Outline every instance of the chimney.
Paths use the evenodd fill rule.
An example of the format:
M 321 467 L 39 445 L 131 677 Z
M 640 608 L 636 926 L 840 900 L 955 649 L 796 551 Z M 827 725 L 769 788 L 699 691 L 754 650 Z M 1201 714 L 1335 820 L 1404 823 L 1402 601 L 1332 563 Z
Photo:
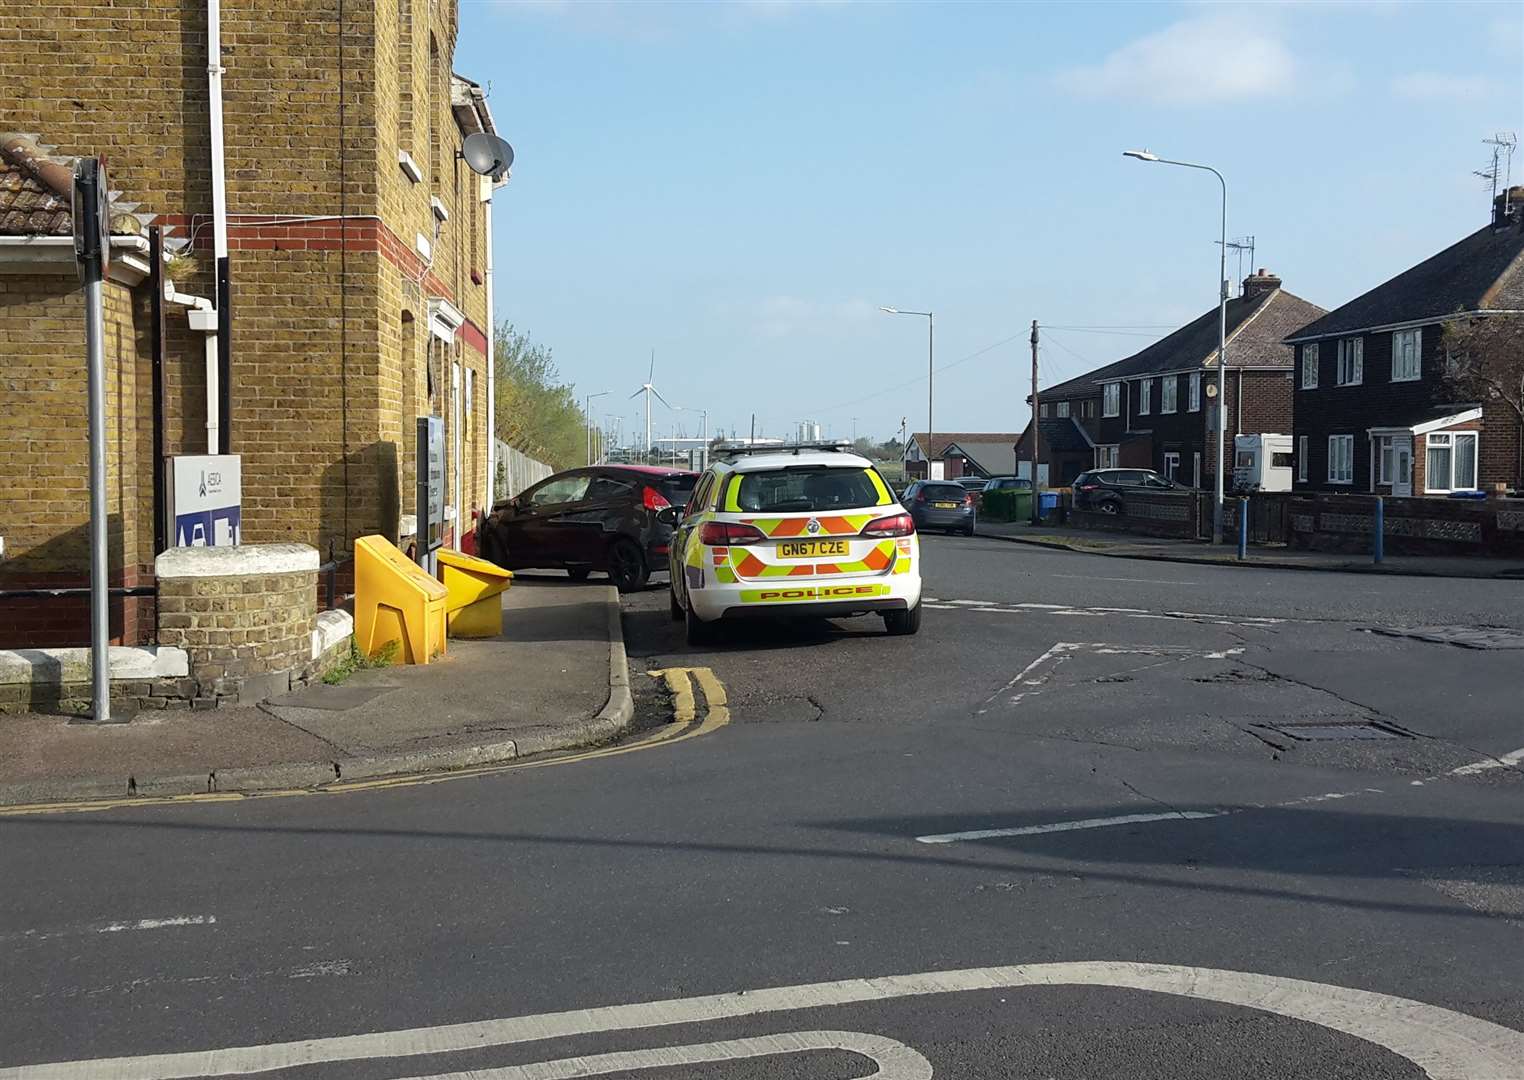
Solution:
M 1262 267 L 1244 279 L 1242 285 L 1242 296 L 1246 299 L 1276 290 L 1282 286 L 1282 279 Z
M 1499 229 L 1508 227 L 1524 221 L 1524 186 L 1513 186 L 1498 194 L 1494 200 L 1493 227 Z

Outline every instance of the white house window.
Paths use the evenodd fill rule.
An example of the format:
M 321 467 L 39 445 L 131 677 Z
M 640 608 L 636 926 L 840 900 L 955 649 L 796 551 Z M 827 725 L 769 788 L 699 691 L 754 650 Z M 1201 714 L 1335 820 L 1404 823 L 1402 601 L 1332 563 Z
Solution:
M 1391 483 L 1394 471 L 1392 436 L 1381 436 L 1378 440 L 1378 462 L 1377 484 L 1387 485 Z
M 1474 433 L 1436 433 L 1427 435 L 1425 490 L 1430 493 L 1475 490 L 1477 482 L 1477 461 L 1478 435 Z
M 1363 378 L 1363 337 L 1354 337 L 1339 340 L 1338 347 L 1337 384 L 1341 386 L 1359 385 Z
M 1192 372 L 1189 377 L 1188 394 L 1188 409 L 1191 413 L 1200 411 L 1201 405 L 1201 391 L 1202 381 L 1200 372 Z
M 1108 382 L 1103 385 L 1103 417 L 1116 417 L 1120 415 L 1120 382 Z
M 1305 435 L 1298 435 L 1296 456 L 1297 460 L 1297 477 L 1298 481 L 1306 483 L 1308 476 L 1309 436 Z
M 1421 374 L 1421 329 L 1398 330 L 1393 333 L 1392 352 L 1392 367 L 1391 382 L 1419 380 Z
M 1115 445 L 1105 445 L 1096 447 L 1096 459 L 1098 468 L 1117 468 L 1119 457 L 1119 447 Z
M 1051 405 L 1045 402 L 1040 404 L 1040 416 L 1043 418 L 1049 418 Z
M 1070 416 L 1070 401 L 1058 401 L 1055 406 L 1057 418 L 1066 418 Z
M 1178 376 L 1170 375 L 1163 378 L 1161 385 L 1161 401 L 1160 412 L 1166 414 L 1171 414 L 1177 412 Z
M 1303 345 L 1302 355 L 1301 388 L 1305 390 L 1314 389 L 1318 386 L 1319 345 L 1314 343 Z
M 1151 411 L 1151 402 L 1153 379 L 1145 379 L 1139 383 L 1139 392 L 1138 415 L 1148 415 Z
M 1328 440 L 1328 464 L 1327 481 L 1333 484 L 1353 484 L 1354 467 L 1353 460 L 1354 435 L 1331 435 Z

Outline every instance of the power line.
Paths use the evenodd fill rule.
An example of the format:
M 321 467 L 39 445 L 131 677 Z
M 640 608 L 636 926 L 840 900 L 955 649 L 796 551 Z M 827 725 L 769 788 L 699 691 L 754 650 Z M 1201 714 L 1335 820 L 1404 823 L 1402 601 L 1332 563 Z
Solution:
M 1178 327 L 1161 325 L 1147 330 L 1142 329 L 1130 330 L 1108 327 L 1070 326 L 1042 324 L 1042 329 L 1090 333 L 1114 336 L 1123 336 L 1157 338 L 1161 336 L 1155 330 L 1179 329 Z
M 828 413 L 852 406 L 918 384 L 922 379 L 918 376 L 901 383 L 890 386 L 861 397 L 849 401 L 818 409 L 819 413 Z M 934 369 L 934 373 L 942 373 L 1009 343 L 1023 336 L 1025 331 L 1007 337 L 956 360 Z

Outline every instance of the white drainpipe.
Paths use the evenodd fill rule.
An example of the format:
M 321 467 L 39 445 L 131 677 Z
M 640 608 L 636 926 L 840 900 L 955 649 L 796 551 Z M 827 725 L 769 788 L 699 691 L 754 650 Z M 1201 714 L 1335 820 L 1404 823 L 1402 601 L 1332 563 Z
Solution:
M 207 455 L 218 454 L 220 432 L 218 398 L 218 314 L 209 298 L 177 292 L 171 280 L 164 283 L 164 298 L 166 302 L 186 307 L 189 328 L 204 334 Z
M 219 261 L 227 256 L 227 224 L 224 149 L 222 80 L 224 70 L 221 63 L 220 32 L 220 0 L 208 0 L 208 69 L 211 173 L 214 237 L 214 255 Z
M 495 499 L 495 335 L 493 290 L 494 284 L 493 269 L 492 200 L 489 193 L 489 198 L 484 201 L 485 243 L 485 262 L 484 277 L 486 292 L 487 347 L 486 352 L 486 395 L 487 415 L 486 480 L 484 506 L 484 513 L 490 513 Z

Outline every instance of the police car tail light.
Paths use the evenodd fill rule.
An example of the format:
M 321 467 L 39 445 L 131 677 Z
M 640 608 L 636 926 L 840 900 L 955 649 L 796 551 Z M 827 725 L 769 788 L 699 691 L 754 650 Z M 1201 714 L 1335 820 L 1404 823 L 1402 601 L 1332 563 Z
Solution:
M 868 538 L 886 538 L 912 535 L 915 531 L 914 522 L 910 515 L 902 513 L 877 519 L 868 523 L 861 531 L 862 536 Z
M 642 499 L 644 507 L 648 510 L 657 511 L 670 507 L 671 503 L 657 490 L 646 485 L 643 489 Z
M 764 541 L 767 537 L 758 529 L 749 525 L 725 522 L 710 522 L 703 525 L 699 534 L 700 544 L 707 546 L 743 546 Z

